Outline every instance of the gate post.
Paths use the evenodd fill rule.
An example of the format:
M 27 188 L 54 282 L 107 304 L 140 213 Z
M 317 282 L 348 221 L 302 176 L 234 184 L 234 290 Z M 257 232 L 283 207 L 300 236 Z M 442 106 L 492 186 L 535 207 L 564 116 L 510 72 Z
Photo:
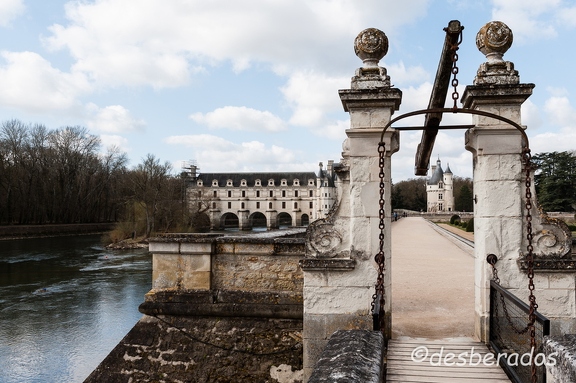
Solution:
M 465 141 L 466 149 L 473 153 L 473 165 L 475 256 L 475 335 L 482 341 L 489 342 L 489 286 L 492 275 L 491 269 L 486 260 L 487 254 L 496 254 L 498 258 L 498 266 L 508 270 L 517 269 L 513 274 L 518 275 L 516 262 L 522 250 L 523 236 L 523 195 L 525 191 L 522 167 L 522 135 L 513 127 L 495 119 L 474 115 L 473 120 L 474 127 L 466 132 Z M 487 57 L 488 61 L 480 65 L 472 86 L 467 86 L 462 99 L 465 108 L 489 112 L 505 117 L 519 124 L 521 123 L 521 105 L 531 94 L 535 84 L 521 84 L 519 76 L 512 62 L 505 61 L 501 58 L 512 43 L 512 31 L 502 22 L 490 22 L 479 31 L 476 40 L 478 48 Z
M 304 362 L 304 382 L 308 379 L 316 362 L 332 333 L 338 330 L 365 329 L 372 330 L 373 323 L 371 305 L 377 274 L 374 258 L 379 248 L 379 160 L 378 145 L 382 131 L 401 102 L 401 90 L 391 87 L 385 68 L 379 67 L 378 62 L 387 53 L 388 41 L 384 33 L 372 28 L 360 32 L 355 42 L 355 52 L 364 62 L 364 66 L 358 69 L 351 82 L 351 89 L 340 90 L 339 94 L 344 108 L 350 115 L 350 129 L 346 130 L 347 138 L 344 142 L 341 162 L 333 165 L 338 178 L 336 204 L 327 217 L 313 222 L 307 229 L 306 255 L 302 263 L 304 274 L 304 320 L 303 324 Z M 385 175 L 385 239 L 384 250 L 387 270 L 385 282 L 387 323 L 385 335 L 390 336 L 391 327 L 390 316 L 391 291 L 390 278 L 390 256 L 391 242 L 390 199 L 391 195 L 390 156 L 399 149 L 399 133 L 393 129 L 389 129 L 384 138 L 386 144 Z

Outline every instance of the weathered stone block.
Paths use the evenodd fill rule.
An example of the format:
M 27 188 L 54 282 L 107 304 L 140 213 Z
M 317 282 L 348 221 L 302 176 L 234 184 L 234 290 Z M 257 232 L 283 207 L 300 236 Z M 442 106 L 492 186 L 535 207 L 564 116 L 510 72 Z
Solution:
M 565 289 L 570 290 L 568 289 L 575 290 L 576 288 L 576 276 L 572 273 L 553 273 L 548 276 L 549 283 L 549 287 L 555 289 Z
M 305 303 L 304 301 L 304 309 L 306 313 L 331 315 L 341 313 L 368 313 L 370 309 L 372 294 L 372 289 L 367 287 L 306 287 L 304 290 Z
M 499 181 L 513 180 L 520 181 L 523 174 L 519 151 L 513 153 L 515 154 L 502 155 L 484 155 L 478 156 L 474 174 L 476 182 Z
M 385 368 L 383 360 L 385 348 L 382 332 L 355 330 L 351 331 L 338 331 L 332 335 L 321 355 L 308 382 L 313 383 L 353 382 L 378 383 L 382 381 Z
M 522 200 L 521 202 L 522 190 L 516 181 L 487 181 L 475 183 L 474 188 L 474 194 L 477 202 L 477 217 L 509 217 L 513 216 L 518 217 L 522 217 Z M 498 201 L 498 203 L 493 203 L 493 201 Z
M 568 334 L 568 335 L 549 337 L 545 340 L 544 347 L 544 352 L 546 355 L 548 361 L 554 359 L 555 363 L 547 363 L 546 369 L 547 373 L 547 383 L 553 383 L 576 382 L 576 335 L 572 334 Z
M 190 243 L 184 242 L 180 244 L 180 253 L 185 254 L 208 254 L 208 255 L 212 253 L 212 242 L 204 242 Z
M 153 267 L 152 284 L 154 289 L 168 289 L 172 288 L 183 289 L 210 289 L 210 284 L 211 264 L 209 255 L 194 256 L 192 255 L 166 254 L 153 254 Z
M 150 242 L 149 245 L 149 251 L 152 253 L 179 253 L 180 246 L 180 242 Z

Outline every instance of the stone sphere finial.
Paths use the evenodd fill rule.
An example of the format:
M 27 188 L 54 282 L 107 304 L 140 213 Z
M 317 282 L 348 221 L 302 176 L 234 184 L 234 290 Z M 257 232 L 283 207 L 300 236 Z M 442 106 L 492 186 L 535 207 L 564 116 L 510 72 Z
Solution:
M 476 44 L 478 48 L 487 58 L 489 63 L 503 62 L 503 54 L 511 47 L 513 40 L 513 35 L 512 31 L 505 23 L 498 21 L 491 21 L 484 25 L 479 31 L 476 37 Z
M 365 68 L 372 68 L 377 67 L 380 60 L 385 56 L 388 51 L 388 38 L 383 32 L 375 28 L 368 28 L 359 33 L 355 40 L 354 45 L 355 53 L 363 62 Z

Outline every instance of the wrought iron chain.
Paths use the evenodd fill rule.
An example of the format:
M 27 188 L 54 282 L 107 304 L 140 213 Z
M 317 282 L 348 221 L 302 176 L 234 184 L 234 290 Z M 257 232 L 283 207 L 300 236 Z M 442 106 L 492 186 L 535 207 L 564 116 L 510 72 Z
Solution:
M 375 288 L 375 292 L 372 297 L 372 312 L 374 313 L 377 300 L 379 304 L 379 311 L 378 315 L 380 330 L 385 331 L 384 314 L 385 314 L 384 307 L 385 303 L 384 290 L 384 282 L 385 264 L 384 243 L 385 237 L 384 233 L 385 229 L 385 209 L 384 211 L 385 200 L 384 196 L 385 190 L 384 176 L 385 160 L 385 146 L 384 142 L 380 142 L 378 146 L 379 160 L 379 244 L 379 250 L 374 259 L 378 267 L 378 274 Z
M 534 249 L 533 244 L 532 211 L 532 194 L 531 190 L 532 180 L 531 174 L 532 168 L 530 148 L 525 147 L 522 153 L 522 157 L 526 178 L 525 185 L 526 189 L 525 194 L 525 206 L 526 212 L 525 217 L 526 223 L 527 255 L 526 253 L 528 284 L 529 294 L 528 298 L 529 302 L 529 312 L 527 325 L 524 329 L 520 330 L 515 327 L 512 322 L 505 303 L 503 295 L 499 293 L 501 302 L 506 319 L 513 330 L 518 334 L 530 333 L 530 348 L 532 353 L 536 352 L 536 333 L 535 324 L 538 305 L 534 293 L 535 288 L 534 281 Z M 497 259 L 495 255 L 491 254 L 487 258 L 488 263 L 492 266 L 493 275 L 493 279 L 496 283 L 500 283 L 497 270 L 495 266 Z M 538 380 L 536 368 L 535 357 L 533 354 L 531 368 L 531 383 L 537 383 Z
M 535 328 L 536 312 L 538 307 L 534 293 L 534 257 L 532 221 L 532 217 L 531 213 L 532 209 L 531 174 L 532 168 L 530 148 L 525 147 L 522 154 L 526 176 L 525 186 L 526 186 L 525 204 L 526 212 L 526 228 L 527 232 L 526 236 L 527 240 L 527 253 L 526 257 L 528 269 L 528 276 L 529 282 L 528 286 L 529 290 L 529 321 L 528 325 L 530 333 L 530 343 L 532 353 L 536 350 Z M 535 357 L 533 357 L 531 367 L 531 383 L 537 383 L 538 379 L 536 373 Z
M 508 324 L 515 333 L 521 335 L 527 333 L 531 326 L 528 324 L 522 329 L 518 329 L 513 322 L 510 315 L 503 294 L 497 290 L 497 293 L 500 299 L 500 302 L 504 312 L 504 316 Z M 497 269 L 495 265 L 497 261 L 497 257 L 493 254 L 489 254 L 487 258 L 487 262 L 492 266 L 493 279 L 496 283 L 500 284 L 500 280 L 499 278 Z M 496 318 L 498 315 L 497 310 L 495 314 Z M 498 306 L 496 304 L 496 311 Z
M 453 87 L 452 98 L 454 103 L 453 108 L 454 110 L 458 109 L 457 104 L 459 97 L 459 93 L 457 89 L 459 82 L 457 75 L 459 73 L 459 69 L 457 63 L 459 57 L 457 52 L 462 41 L 462 35 L 463 37 L 462 30 L 459 35 L 458 41 L 454 44 L 451 45 L 452 56 L 451 57 L 452 63 L 452 67 L 451 72 L 453 76 L 451 83 Z

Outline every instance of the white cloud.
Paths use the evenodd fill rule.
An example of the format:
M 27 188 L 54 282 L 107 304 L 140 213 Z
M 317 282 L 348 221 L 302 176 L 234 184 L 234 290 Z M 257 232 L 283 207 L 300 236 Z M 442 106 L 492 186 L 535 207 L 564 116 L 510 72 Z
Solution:
M 559 32 L 558 30 L 567 27 L 576 26 L 576 22 L 569 17 L 576 15 L 576 7 L 567 7 L 565 2 L 561 0 L 493 0 L 493 7 L 492 15 L 494 20 L 499 20 L 505 22 L 512 30 L 514 34 L 514 40 L 521 44 L 529 42 L 531 40 L 545 38 L 552 38 L 557 36 Z
M 386 64 L 387 72 L 391 79 L 391 83 L 395 86 L 405 86 L 411 84 L 419 84 L 428 80 L 431 78 L 431 74 L 426 71 L 426 69 L 421 66 L 418 66 L 406 68 L 404 63 L 401 61 L 398 63 L 390 64 Z
M 190 117 L 193 121 L 206 126 L 211 129 L 227 129 L 240 131 L 271 132 L 281 131 L 286 129 L 286 125 L 282 119 L 267 111 L 261 111 L 250 108 L 244 107 L 226 106 L 205 114 L 201 113 L 192 114 Z
M 275 169 L 284 169 L 297 163 L 297 153 L 289 149 L 274 145 L 268 146 L 260 141 L 253 141 L 238 143 L 234 143 L 217 136 L 205 134 L 195 135 L 171 136 L 164 141 L 171 145 L 181 145 L 194 150 L 195 158 L 199 164 L 210 164 L 210 169 L 203 169 L 204 172 L 221 171 L 263 171 Z
M 308 72 L 297 72 L 292 75 L 285 86 L 281 90 L 286 100 L 294 109 L 290 122 L 295 125 L 309 127 L 313 129 L 321 125 L 327 113 L 341 110 L 342 106 L 338 94 L 338 89 L 347 88 L 350 86 L 350 77 L 330 77 L 323 73 L 310 71 Z
M 0 26 L 5 27 L 9 26 L 13 20 L 24 12 L 25 8 L 24 1 L 22 0 L 2 0 L 0 3 Z
M 561 128 L 559 132 L 547 132 L 535 135 L 530 138 L 530 144 L 532 153 L 552 152 L 573 151 L 575 150 L 574 143 L 576 140 L 576 129 L 573 127 Z
M 88 91 L 90 87 L 85 77 L 81 74 L 75 72 L 71 73 L 64 73 L 55 68 L 47 61 L 38 54 L 31 52 L 5 52 L 0 53 L 6 64 L 0 66 L 0 105 L 25 109 L 35 113 L 59 110 L 68 110 L 78 105 L 77 98 L 80 94 Z
M 355 36 L 366 27 L 383 25 L 391 29 L 424 16 L 429 0 L 406 0 L 401 3 L 386 4 L 377 0 L 366 0 L 360 7 L 355 0 L 239 0 L 231 2 L 226 0 L 201 1 L 119 0 L 101 0 L 97 2 L 69 2 L 66 7 L 67 25 L 51 25 L 51 34 L 44 39 L 46 46 L 54 50 L 67 49 L 76 61 L 74 69 L 84 72 L 101 84 L 114 85 L 150 85 L 157 88 L 177 86 L 187 82 L 192 74 L 208 66 L 224 61 L 231 62 L 235 71 L 242 71 L 256 62 L 269 64 L 279 73 L 287 74 L 305 67 L 328 70 L 345 67 Z
M 343 141 L 346 137 L 345 131 L 350 128 L 350 123 L 349 119 L 347 120 L 343 120 L 333 121 L 327 124 L 313 129 L 312 132 L 314 135 L 319 136 L 332 141 Z
M 133 118 L 128 110 L 119 105 L 115 105 L 99 108 L 95 104 L 90 104 L 87 108 L 92 117 L 87 121 L 87 126 L 91 129 L 96 131 L 112 133 L 124 132 L 140 130 L 144 128 L 145 122 L 141 120 L 137 120 Z
M 572 106 L 568 97 L 557 97 L 555 96 L 548 99 L 545 103 L 544 108 L 547 113 L 547 119 L 550 123 L 558 125 L 564 127 L 571 127 L 576 129 L 576 110 Z
M 131 149 L 128 140 L 124 137 L 117 135 L 113 135 L 101 134 L 100 138 L 103 148 L 117 147 L 123 152 L 129 152 Z
M 521 109 L 522 120 L 521 123 L 526 126 L 529 132 L 532 130 L 538 129 L 542 127 L 543 123 L 540 110 L 537 105 L 533 103 L 529 98 L 522 104 Z

